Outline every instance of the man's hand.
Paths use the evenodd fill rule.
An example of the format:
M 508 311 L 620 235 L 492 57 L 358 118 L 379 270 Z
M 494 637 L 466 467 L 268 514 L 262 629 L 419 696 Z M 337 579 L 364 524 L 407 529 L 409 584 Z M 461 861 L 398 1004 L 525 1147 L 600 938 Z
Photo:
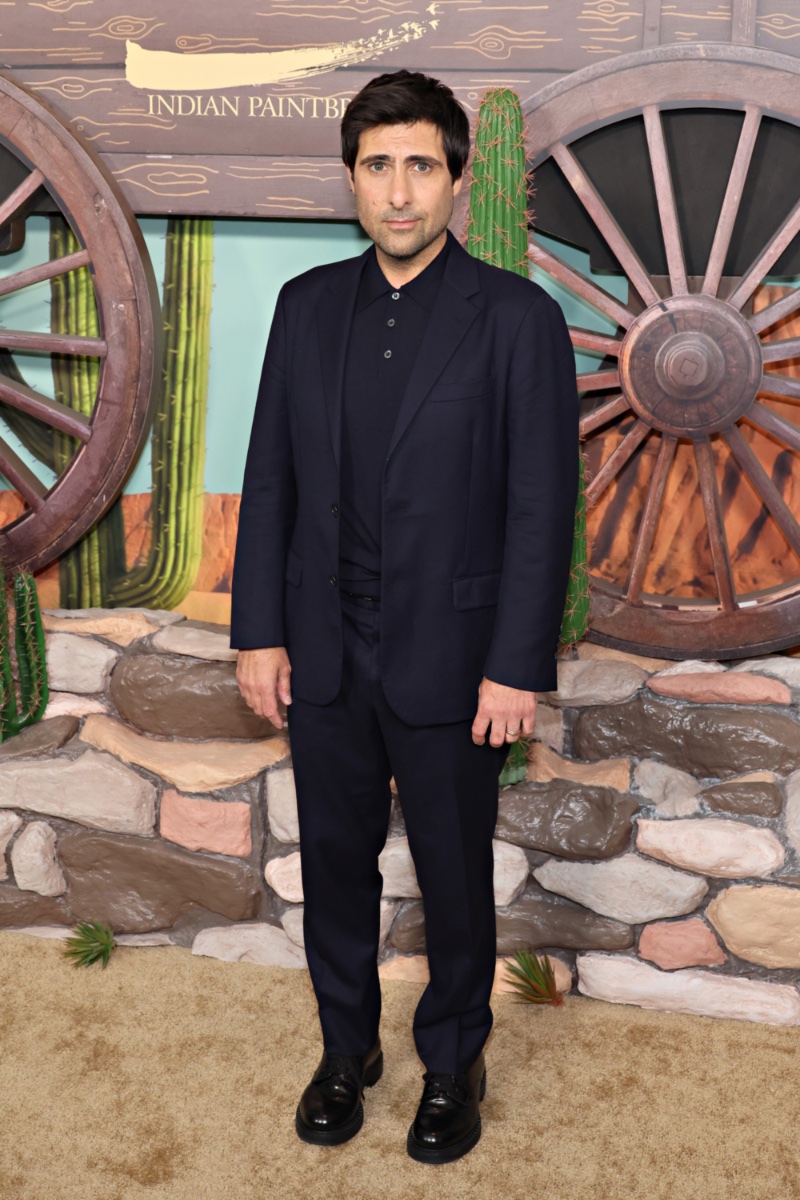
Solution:
M 479 687 L 479 700 L 477 712 L 472 727 L 472 740 L 477 744 L 484 744 L 487 729 L 491 723 L 490 744 L 497 747 L 517 740 L 519 736 L 527 737 L 533 735 L 537 700 L 537 693 L 514 688 L 494 682 L 484 677 Z
M 246 702 L 256 714 L 269 720 L 278 728 L 283 728 L 283 721 L 278 712 L 278 699 L 288 706 L 291 702 L 290 681 L 291 667 L 286 647 L 281 646 L 248 650 L 240 650 L 238 654 L 236 676 L 239 689 Z

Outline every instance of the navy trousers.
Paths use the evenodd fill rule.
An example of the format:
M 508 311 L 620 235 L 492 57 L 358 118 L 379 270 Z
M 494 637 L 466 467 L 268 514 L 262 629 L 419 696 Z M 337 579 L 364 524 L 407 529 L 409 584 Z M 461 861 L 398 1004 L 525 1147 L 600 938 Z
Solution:
M 423 903 L 430 978 L 416 1008 L 412 1029 L 418 1054 L 428 1071 L 454 1073 L 468 1070 L 481 1051 L 493 1024 L 490 1000 L 496 957 L 492 838 L 497 818 L 499 774 L 508 755 L 508 746 L 475 745 L 471 736 L 471 721 L 412 727 L 398 718 L 386 701 L 379 675 L 380 603 L 342 597 L 344 644 L 343 684 L 335 701 L 317 706 L 295 697 L 286 710 L 297 794 L 301 846 L 305 947 L 326 1050 L 347 1055 L 363 1055 L 374 1043 L 379 1030 L 381 995 L 377 964 L 382 877 L 377 861 L 386 841 L 391 807 L 390 778 L 394 776 Z

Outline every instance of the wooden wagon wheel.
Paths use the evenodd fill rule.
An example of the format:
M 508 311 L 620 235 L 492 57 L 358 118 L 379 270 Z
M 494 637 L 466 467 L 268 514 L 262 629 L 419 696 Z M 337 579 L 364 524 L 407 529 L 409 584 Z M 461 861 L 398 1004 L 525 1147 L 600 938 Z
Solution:
M 738 46 L 702 44 L 659 48 L 580 71 L 544 89 L 526 110 L 532 168 L 555 161 L 627 277 L 630 297 L 624 303 L 533 238 L 531 252 L 535 265 L 611 321 L 610 334 L 572 328 L 573 346 L 602 356 L 608 366 L 578 377 L 583 399 L 581 430 L 592 473 L 587 492 L 588 504 L 598 506 L 619 488 L 624 473 L 639 479 L 636 512 L 625 512 L 617 579 L 592 573 L 591 640 L 629 650 L 677 658 L 686 656 L 734 658 L 800 643 L 800 528 L 797 502 L 775 465 L 775 453 L 800 457 L 800 426 L 775 407 L 800 402 L 800 378 L 775 372 L 773 365 L 800 359 L 800 338 L 782 335 L 781 328 L 800 308 L 800 288 L 753 313 L 752 298 L 800 230 L 800 200 L 777 229 L 765 230 L 761 249 L 740 278 L 722 277 L 763 116 L 800 126 L 800 64 L 789 57 Z M 667 109 L 730 109 L 742 113 L 738 142 L 703 277 L 688 278 L 663 117 Z M 580 161 L 580 140 L 595 131 L 632 118 L 643 123 L 649 160 L 638 168 L 651 172 L 669 278 L 654 279 Z M 684 457 L 680 485 L 685 490 L 689 462 L 697 506 L 704 519 L 703 539 L 713 594 L 699 597 L 687 569 L 684 588 L 659 589 L 658 574 L 649 568 L 660 535 L 672 538 L 673 561 L 681 562 L 680 533 L 671 511 L 678 491 L 674 475 L 679 454 Z M 761 521 L 780 531 L 783 577 L 764 586 L 742 585 L 729 543 L 730 497 L 740 494 L 755 502 Z
M 42 187 L 70 224 L 80 249 L 60 258 L 0 276 L 0 299 L 38 282 L 88 266 L 94 287 L 100 335 L 96 338 L 0 328 L 0 348 L 17 352 L 89 356 L 98 360 L 97 391 L 91 415 L 87 417 L 16 380 L 0 374 L 0 418 L 6 405 L 76 439 L 77 449 L 51 485 L 47 485 L 6 439 L 0 436 L 0 473 L 25 502 L 21 514 L 0 528 L 0 561 L 9 569 L 39 570 L 58 557 L 94 524 L 115 499 L 147 432 L 154 396 L 154 365 L 158 359 L 159 301 L 154 275 L 139 226 L 112 177 L 90 148 L 78 141 L 54 109 L 17 83 L 0 74 L 0 152 L 12 155 L 22 178 L 5 197 L 0 194 L 0 249 L 13 249 L 21 242 L 22 222 Z

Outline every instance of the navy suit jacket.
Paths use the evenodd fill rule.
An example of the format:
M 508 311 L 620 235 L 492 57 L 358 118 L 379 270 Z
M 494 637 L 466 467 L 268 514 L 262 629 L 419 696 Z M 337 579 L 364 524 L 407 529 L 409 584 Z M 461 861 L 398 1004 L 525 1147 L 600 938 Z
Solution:
M 561 308 L 538 284 L 474 258 L 448 233 L 453 242 L 435 307 L 418 352 L 391 437 L 383 472 L 380 658 L 382 685 L 391 708 L 409 725 L 428 725 L 474 718 L 482 676 L 510 686 L 539 692 L 556 688 L 556 654 L 570 567 L 578 475 L 578 407 L 573 350 Z M 337 578 L 342 394 L 346 349 L 364 255 L 312 269 L 286 283 L 280 291 L 264 359 L 244 478 L 232 587 L 231 645 L 236 648 L 287 647 L 294 696 L 323 705 L 335 699 L 342 680 L 342 620 Z

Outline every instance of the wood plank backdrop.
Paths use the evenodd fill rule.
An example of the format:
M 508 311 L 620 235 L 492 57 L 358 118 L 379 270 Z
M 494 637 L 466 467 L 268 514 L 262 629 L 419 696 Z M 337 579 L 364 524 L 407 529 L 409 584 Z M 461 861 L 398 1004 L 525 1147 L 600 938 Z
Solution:
M 667 42 L 734 41 L 800 55 L 800 0 L 503 0 L 329 0 L 309 6 L 301 0 L 177 0 L 159 5 L 137 0 L 0 0 L 0 67 L 54 103 L 103 156 L 138 214 L 189 214 L 350 218 L 354 212 L 339 160 L 338 125 L 347 101 L 371 75 L 402 66 L 432 72 L 447 82 L 473 117 L 485 90 L 502 83 L 515 87 L 525 104 L 545 83 L 594 62 Z

